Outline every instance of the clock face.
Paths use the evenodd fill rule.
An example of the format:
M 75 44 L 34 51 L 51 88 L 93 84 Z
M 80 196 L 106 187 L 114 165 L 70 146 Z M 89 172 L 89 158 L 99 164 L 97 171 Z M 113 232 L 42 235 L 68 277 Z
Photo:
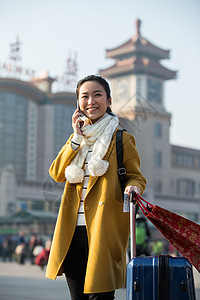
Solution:
M 147 84 L 147 99 L 152 102 L 161 103 L 161 82 L 154 80 L 152 80 L 148 79 Z
M 130 78 L 124 77 L 120 78 L 117 79 L 116 88 L 116 102 L 128 101 L 130 96 L 129 92 L 130 90 Z

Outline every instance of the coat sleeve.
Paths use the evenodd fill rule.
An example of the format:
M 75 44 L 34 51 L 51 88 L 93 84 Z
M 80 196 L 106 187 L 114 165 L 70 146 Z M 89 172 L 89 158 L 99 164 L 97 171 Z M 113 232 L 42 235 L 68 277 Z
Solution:
M 140 188 L 142 195 L 144 191 L 146 184 L 146 179 L 143 175 L 140 170 L 140 157 L 135 145 L 135 138 L 131 135 L 124 131 L 123 138 L 124 153 L 123 162 L 126 169 L 126 174 L 125 185 L 126 187 L 131 185 Z
M 71 140 L 73 136 L 72 134 L 69 139 L 63 147 L 62 147 L 57 156 L 50 167 L 49 172 L 50 176 L 57 182 L 64 182 L 66 181 L 65 174 L 65 168 L 69 165 L 79 149 L 79 148 L 75 151 L 72 149 L 71 144 Z

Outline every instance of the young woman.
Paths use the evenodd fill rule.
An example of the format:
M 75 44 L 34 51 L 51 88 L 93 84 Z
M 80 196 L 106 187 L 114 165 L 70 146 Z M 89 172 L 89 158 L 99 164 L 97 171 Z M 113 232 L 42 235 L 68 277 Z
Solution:
M 92 299 L 99 300 L 114 299 L 115 289 L 121 288 L 125 284 L 126 264 L 126 251 L 129 235 L 129 214 L 123 212 L 123 199 L 118 174 L 118 169 L 116 153 L 116 134 L 119 122 L 118 117 L 110 111 L 111 99 L 109 84 L 101 76 L 90 75 L 79 81 L 76 90 L 79 107 L 72 116 L 72 124 L 74 133 L 60 151 L 50 168 L 50 175 L 56 182 L 66 182 L 55 229 L 46 275 L 53 280 L 59 275 L 65 273 L 72 300 Z M 146 180 L 140 171 L 140 159 L 136 149 L 134 137 L 126 132 L 123 132 L 123 145 L 124 151 L 123 160 L 126 171 L 126 186 L 125 191 L 128 195 L 133 191 L 142 195 L 145 188 Z M 83 113 L 84 118 L 80 118 Z

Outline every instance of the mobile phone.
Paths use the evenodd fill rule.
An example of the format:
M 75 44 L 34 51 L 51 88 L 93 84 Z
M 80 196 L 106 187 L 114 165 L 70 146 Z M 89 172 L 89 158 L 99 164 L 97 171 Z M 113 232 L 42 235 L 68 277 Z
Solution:
M 80 109 L 78 99 L 77 100 L 77 108 L 82 115 L 82 113 Z M 82 122 L 78 122 L 80 123 L 78 125 L 80 129 L 82 126 Z M 78 118 L 80 118 L 79 116 Z

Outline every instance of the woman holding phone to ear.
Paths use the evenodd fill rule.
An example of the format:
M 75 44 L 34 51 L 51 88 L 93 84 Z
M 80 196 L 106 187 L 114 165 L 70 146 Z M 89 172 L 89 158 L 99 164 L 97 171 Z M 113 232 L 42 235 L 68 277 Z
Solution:
M 99 300 L 114 299 L 115 290 L 122 287 L 125 283 L 126 269 L 126 252 L 129 235 L 129 214 L 123 212 L 123 199 L 118 174 L 118 169 L 116 153 L 116 134 L 119 122 L 118 117 L 110 111 L 111 99 L 109 83 L 103 78 L 92 74 L 78 81 L 76 92 L 79 106 L 72 116 L 72 124 L 74 132 L 51 165 L 49 172 L 52 178 L 58 182 L 66 182 L 59 211 L 46 273 L 46 277 L 53 279 L 65 272 L 72 300 L 92 299 Z M 133 191 L 141 195 L 145 188 L 146 180 L 140 171 L 140 159 L 135 144 L 135 140 L 133 136 L 124 131 L 123 138 L 123 145 L 124 151 L 123 160 L 126 170 L 125 191 L 128 195 Z M 84 118 L 80 117 L 83 113 Z

